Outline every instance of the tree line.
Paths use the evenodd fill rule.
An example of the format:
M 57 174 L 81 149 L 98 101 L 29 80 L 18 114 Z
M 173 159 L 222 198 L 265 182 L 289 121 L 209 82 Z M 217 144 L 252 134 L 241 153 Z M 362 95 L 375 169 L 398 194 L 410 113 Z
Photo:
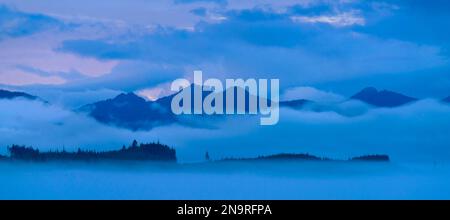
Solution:
M 163 161 L 176 162 L 176 153 L 175 149 L 163 144 L 158 143 L 143 143 L 139 144 L 135 139 L 129 147 L 123 146 L 120 150 L 101 151 L 83 150 L 79 148 L 77 151 L 69 152 L 64 150 L 60 151 L 50 151 L 42 152 L 32 147 L 13 145 L 7 148 L 10 159 L 30 161 L 40 161 L 63 160 L 93 161 L 98 160 L 123 160 L 146 161 Z

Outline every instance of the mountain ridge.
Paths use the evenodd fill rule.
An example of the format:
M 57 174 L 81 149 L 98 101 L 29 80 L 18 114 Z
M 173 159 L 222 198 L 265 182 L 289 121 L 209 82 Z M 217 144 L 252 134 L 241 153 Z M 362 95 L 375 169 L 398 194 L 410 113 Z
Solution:
M 203 114 L 181 115 L 174 114 L 171 110 L 171 105 L 172 99 L 178 92 L 153 101 L 147 100 L 133 93 L 123 93 L 113 98 L 100 101 L 82 106 L 77 111 L 84 112 L 98 121 L 103 123 L 134 130 L 149 130 L 157 126 L 177 123 L 197 127 L 208 126 L 205 120 L 201 120 L 208 116 L 209 119 L 216 118 L 223 118 L 222 115 L 207 115 Z M 417 101 L 418 99 L 395 92 L 387 90 L 378 90 L 373 87 L 366 87 L 359 92 L 352 96 L 348 100 L 357 100 L 375 107 L 385 107 L 392 108 L 402 106 Z M 333 111 L 346 116 L 352 116 L 359 114 L 354 112 L 348 113 L 328 105 L 305 99 L 296 99 L 287 101 L 280 101 L 278 106 L 291 108 L 297 110 L 308 110 L 316 112 Z M 252 95 L 245 89 L 245 113 L 249 111 L 249 100 Z M 227 90 L 234 89 L 235 99 L 235 112 L 236 110 L 236 95 L 238 89 L 244 89 L 240 87 L 235 87 L 220 92 L 223 96 L 225 105 L 225 97 Z M 214 91 L 205 91 L 201 88 L 203 99 Z M 194 83 L 184 89 L 191 89 L 191 98 L 194 94 Z M 194 101 L 192 97 L 191 104 L 191 112 L 194 112 Z M 259 96 L 255 95 L 258 103 L 259 103 Z
M 376 107 L 397 107 L 417 101 L 419 99 L 403 95 L 403 94 L 387 90 L 378 90 L 374 87 L 366 87 L 359 92 L 349 98 L 354 100 L 358 100 Z
M 79 112 L 84 112 L 98 121 L 106 124 L 110 124 L 131 129 L 132 130 L 145 130 L 150 129 L 160 124 L 169 124 L 176 121 L 172 112 L 168 112 L 163 108 L 159 108 L 156 101 L 148 101 L 141 97 L 133 93 L 122 93 L 113 98 L 85 105 L 77 110 Z
M 23 98 L 31 100 L 35 100 L 40 99 L 39 97 L 31 95 L 27 93 L 23 92 L 12 91 L 1 89 L 0 90 L 0 99 L 8 99 Z
M 149 130 L 156 126 L 174 123 L 179 123 L 188 125 L 201 126 L 196 123 L 192 123 L 193 120 L 183 120 L 187 117 L 193 117 L 210 116 L 210 118 L 223 115 L 206 115 L 202 114 L 198 115 L 195 114 L 179 116 L 174 114 L 171 110 L 171 105 L 172 99 L 178 92 L 177 93 L 162 97 L 154 101 L 148 101 L 141 97 L 133 93 L 123 93 L 113 98 L 100 101 L 85 105 L 75 111 L 80 112 L 84 112 L 98 121 L 106 124 L 110 124 L 134 130 Z M 225 97 L 226 93 L 229 89 L 234 89 L 234 110 L 237 111 L 237 99 L 238 89 L 244 89 L 239 87 L 234 87 L 220 92 L 223 96 L 223 107 L 226 101 Z M 249 100 L 252 95 L 246 90 L 244 91 L 245 101 L 244 111 L 249 112 Z M 191 85 L 185 89 L 191 89 L 191 112 L 194 112 L 194 85 Z M 203 99 L 214 91 L 204 91 L 202 87 L 202 99 Z M 260 101 L 258 96 L 255 96 L 257 103 Z

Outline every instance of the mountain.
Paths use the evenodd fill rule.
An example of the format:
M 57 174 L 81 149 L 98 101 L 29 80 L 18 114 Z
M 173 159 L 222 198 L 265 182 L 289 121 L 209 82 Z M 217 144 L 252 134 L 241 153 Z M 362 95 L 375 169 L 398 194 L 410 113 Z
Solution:
M 112 99 L 110 99 L 86 105 L 77 110 L 80 112 L 85 112 L 90 116 L 100 122 L 126 128 L 133 130 L 147 130 L 159 125 L 172 123 L 176 121 L 175 117 L 167 106 L 161 106 L 158 102 L 147 101 L 133 93 L 129 93 L 125 94 L 121 94 Z
M 81 107 L 76 111 L 86 113 L 98 121 L 103 123 L 134 130 L 148 130 L 158 126 L 173 123 L 178 123 L 196 127 L 208 126 L 207 121 L 201 120 L 207 117 L 210 119 L 222 118 L 223 115 L 208 115 L 204 114 L 176 115 L 171 111 L 171 106 L 172 98 L 178 93 L 163 97 L 155 101 L 147 101 L 133 93 L 128 93 L 119 95 L 114 98 L 89 104 Z M 237 98 L 238 90 L 243 90 L 243 88 L 234 87 L 230 88 L 225 91 L 220 92 L 223 97 L 223 106 L 225 106 L 226 99 L 224 94 L 231 89 L 234 89 L 234 110 L 237 111 Z M 252 95 L 246 90 L 242 91 L 245 96 L 245 112 L 249 112 L 250 97 L 255 98 L 259 104 L 259 97 Z M 194 89 L 196 85 L 192 85 L 186 88 L 191 90 L 191 112 L 194 112 Z M 203 99 L 213 92 L 201 90 Z
M 227 92 L 233 90 L 234 96 L 234 112 L 237 112 L 237 104 L 238 98 L 237 98 L 239 93 L 243 93 L 245 97 L 244 109 L 242 109 L 246 112 L 249 112 L 250 101 L 251 97 L 252 99 L 256 99 L 256 103 L 258 107 L 257 109 L 259 109 L 259 96 L 251 94 L 246 89 L 239 87 L 230 87 L 232 88 L 228 88 L 224 91 L 219 92 L 223 98 L 223 101 L 222 106 L 225 107 L 226 105 L 226 96 Z M 194 110 L 194 89 L 196 88 L 201 90 L 202 92 L 202 100 L 205 100 L 205 96 L 206 97 L 212 93 L 214 92 L 210 91 L 205 91 L 202 89 L 204 88 L 193 84 L 186 88 L 185 89 L 191 90 L 191 112 L 195 111 Z M 168 106 L 168 109 L 170 109 L 172 98 L 177 94 L 181 92 L 182 91 L 179 92 L 166 97 L 161 98 L 156 101 L 157 102 L 163 106 Z
M 110 99 L 86 105 L 77 110 L 80 112 L 84 112 L 98 121 L 107 124 L 134 130 L 149 130 L 158 126 L 176 123 L 194 127 L 214 127 L 215 120 L 222 120 L 226 115 L 189 114 L 175 115 L 171 110 L 171 103 L 174 96 L 178 93 L 163 97 L 155 101 L 147 101 L 133 93 L 124 93 Z M 385 90 L 379 91 L 374 88 L 368 87 L 351 97 L 351 99 L 359 100 L 378 107 L 394 107 L 403 105 L 418 100 L 398 93 Z M 349 114 L 336 107 L 325 105 L 308 100 L 301 99 L 280 102 L 280 107 L 287 107 L 299 110 L 303 109 L 317 112 L 330 111 L 334 111 L 342 115 L 351 116 L 356 113 Z M 226 95 L 230 90 L 234 90 L 234 111 L 237 112 L 237 96 L 238 92 L 242 92 L 245 97 L 244 111 L 248 114 L 250 107 L 250 99 L 255 98 L 258 105 L 257 111 L 259 112 L 259 96 L 251 94 L 243 88 L 237 87 L 233 87 L 219 93 L 223 98 L 223 106 L 226 106 Z M 192 85 L 184 89 L 191 89 L 191 112 L 194 112 L 194 90 L 197 85 Z M 201 88 L 203 99 L 213 92 L 205 91 Z
M 418 99 L 411 97 L 406 96 L 402 94 L 386 90 L 379 91 L 375 88 L 371 87 L 368 87 L 359 92 L 351 97 L 351 99 L 358 100 L 377 107 L 396 107 L 404 105 L 418 100 Z
M 5 90 L 0 89 L 0 99 L 9 99 L 22 98 L 31 100 L 35 100 L 40 99 L 36 96 L 35 96 L 22 92 L 16 92 Z
M 287 107 L 295 109 L 302 109 L 307 105 L 309 105 L 313 103 L 314 102 L 309 100 L 303 99 L 299 99 L 297 100 L 281 101 L 279 105 L 281 107 Z

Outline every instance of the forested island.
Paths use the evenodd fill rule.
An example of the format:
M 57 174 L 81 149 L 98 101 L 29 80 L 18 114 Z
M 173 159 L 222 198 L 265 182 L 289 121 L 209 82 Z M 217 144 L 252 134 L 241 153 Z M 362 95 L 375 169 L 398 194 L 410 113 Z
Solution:
M 15 145 L 7 148 L 10 155 L 9 159 L 13 160 L 32 161 L 40 162 L 49 161 L 66 161 L 70 160 L 77 161 L 88 161 L 111 160 L 145 161 L 155 161 L 176 162 L 176 150 L 164 144 L 156 143 L 138 144 L 136 140 L 128 147 L 124 146 L 120 150 L 102 151 L 96 151 L 79 149 L 75 152 L 61 151 L 53 151 L 41 152 L 37 149 L 30 147 Z M 4 159 L 7 158 L 3 156 Z
M 177 163 L 176 150 L 173 148 L 158 142 L 150 143 L 138 143 L 135 139 L 130 146 L 122 146 L 122 148 L 117 150 L 103 151 L 83 150 L 79 148 L 77 151 L 69 151 L 63 150 L 49 151 L 43 152 L 36 148 L 17 145 L 13 145 L 7 148 L 9 156 L 0 155 L 0 160 L 6 161 L 9 160 L 36 162 L 59 161 L 145 161 L 168 162 Z M 209 162 L 252 161 L 346 161 L 350 162 L 354 161 L 373 162 L 390 162 L 389 156 L 377 154 L 354 157 L 347 160 L 339 160 L 316 156 L 308 154 L 282 153 L 263 156 L 242 158 L 225 158 L 211 161 L 208 151 L 205 156 L 205 161 Z
M 218 161 L 277 161 L 349 161 L 358 162 L 356 161 L 369 162 L 389 162 L 390 160 L 389 156 L 387 155 L 376 154 L 372 155 L 367 155 L 349 158 L 348 160 L 341 160 L 333 159 L 325 157 L 320 157 L 308 154 L 281 153 L 279 154 L 274 154 L 266 156 L 260 156 L 252 158 L 227 158 Z

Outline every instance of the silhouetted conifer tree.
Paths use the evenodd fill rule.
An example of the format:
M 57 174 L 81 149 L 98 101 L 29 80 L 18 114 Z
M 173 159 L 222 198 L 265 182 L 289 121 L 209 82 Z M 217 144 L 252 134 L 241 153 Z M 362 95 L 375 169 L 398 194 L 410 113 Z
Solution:
M 136 148 L 138 145 L 138 143 L 135 139 L 132 143 L 132 146 L 130 147 Z
M 208 161 L 210 161 L 210 157 L 208 152 L 206 152 L 205 156 L 205 160 Z

